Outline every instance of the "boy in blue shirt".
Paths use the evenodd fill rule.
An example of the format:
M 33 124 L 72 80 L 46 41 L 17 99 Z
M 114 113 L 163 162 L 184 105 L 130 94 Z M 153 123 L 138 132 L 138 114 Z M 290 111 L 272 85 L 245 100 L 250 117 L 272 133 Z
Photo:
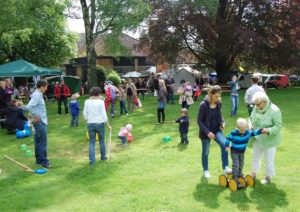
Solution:
M 71 127 L 74 127 L 75 124 L 76 128 L 78 126 L 79 114 L 80 108 L 79 104 L 76 100 L 77 98 L 76 94 L 73 94 L 71 97 L 71 102 L 69 104 L 69 109 L 70 107 L 72 117 L 71 122 Z
M 188 110 L 186 108 L 182 108 L 181 111 L 181 117 L 176 119 L 175 122 L 178 123 L 179 123 L 179 129 L 181 140 L 181 144 L 187 144 L 189 143 L 187 134 L 188 134 L 189 123 Z
M 242 186 L 237 182 L 238 177 L 244 177 L 242 171 L 244 163 L 244 154 L 248 143 L 251 136 L 256 136 L 261 134 L 261 129 L 255 131 L 249 130 L 249 128 L 247 120 L 242 118 L 238 118 L 237 121 L 237 127 L 235 130 L 231 131 L 227 137 L 225 145 L 226 147 L 226 151 L 232 150 L 231 151 L 231 157 L 233 162 L 232 169 L 232 175 L 234 180 L 236 181 L 239 188 Z M 229 146 L 231 142 L 231 146 L 229 148 Z

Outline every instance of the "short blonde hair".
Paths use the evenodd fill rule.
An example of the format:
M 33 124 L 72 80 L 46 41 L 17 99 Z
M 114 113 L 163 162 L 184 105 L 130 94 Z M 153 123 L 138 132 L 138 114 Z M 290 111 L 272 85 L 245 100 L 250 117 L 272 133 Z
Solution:
M 186 108 L 182 108 L 181 110 L 181 114 L 182 112 L 186 117 L 188 114 L 188 110 Z
M 236 124 L 237 122 L 237 127 L 243 127 L 247 129 L 249 128 L 249 125 L 247 120 L 243 118 L 238 118 Z
M 75 94 L 74 93 L 71 97 L 71 100 L 76 100 L 77 99 L 77 95 Z

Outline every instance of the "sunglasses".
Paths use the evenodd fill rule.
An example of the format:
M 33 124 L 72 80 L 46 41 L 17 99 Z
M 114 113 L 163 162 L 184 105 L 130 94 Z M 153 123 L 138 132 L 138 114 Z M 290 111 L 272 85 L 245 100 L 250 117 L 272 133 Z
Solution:
M 256 104 L 255 104 L 258 108 L 263 102 L 262 100 L 260 103 Z

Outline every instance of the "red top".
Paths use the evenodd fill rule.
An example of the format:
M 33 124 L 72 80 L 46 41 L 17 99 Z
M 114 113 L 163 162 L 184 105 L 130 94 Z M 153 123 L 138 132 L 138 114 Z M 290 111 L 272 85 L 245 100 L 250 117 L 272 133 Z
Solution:
M 70 96 L 70 91 L 67 85 L 64 85 L 63 88 L 63 95 L 61 91 L 62 90 L 60 86 L 56 86 L 54 92 L 54 96 L 57 97 L 61 97 L 62 95 L 66 97 Z

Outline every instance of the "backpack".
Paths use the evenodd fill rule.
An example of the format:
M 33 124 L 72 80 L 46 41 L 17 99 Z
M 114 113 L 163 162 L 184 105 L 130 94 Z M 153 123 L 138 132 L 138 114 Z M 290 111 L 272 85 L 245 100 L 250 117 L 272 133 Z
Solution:
M 113 86 L 110 86 L 110 96 L 112 100 L 115 100 L 116 98 L 116 92 Z

